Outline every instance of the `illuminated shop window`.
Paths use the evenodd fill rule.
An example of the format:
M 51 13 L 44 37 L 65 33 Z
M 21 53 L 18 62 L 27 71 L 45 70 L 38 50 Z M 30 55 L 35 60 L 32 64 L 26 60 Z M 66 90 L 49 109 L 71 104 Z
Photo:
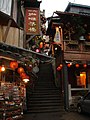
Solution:
M 80 72 L 80 76 L 77 76 L 77 86 L 82 86 L 80 87 L 86 88 L 86 72 Z

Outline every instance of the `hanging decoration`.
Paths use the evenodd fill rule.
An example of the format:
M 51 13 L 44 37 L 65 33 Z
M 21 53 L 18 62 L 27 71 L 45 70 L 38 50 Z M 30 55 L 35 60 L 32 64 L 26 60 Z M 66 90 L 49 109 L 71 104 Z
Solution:
M 60 71 L 61 69 L 61 67 L 59 65 L 57 68 L 57 71 Z
M 60 65 L 61 69 L 63 66 L 61 63 Z
M 26 76 L 26 73 L 25 72 L 21 72 L 23 73 L 20 73 L 20 76 L 23 80 Z
M 83 67 L 86 68 L 87 66 L 87 64 L 83 64 Z
M 39 48 L 43 48 L 43 42 L 40 42 Z
M 78 62 L 76 65 L 75 63 L 76 68 L 80 67 L 79 66 Z
M 20 67 L 19 67 L 17 71 L 18 71 L 19 74 L 23 72 L 24 72 L 24 68 Z
M 10 64 L 10 66 L 14 71 L 17 67 L 18 69 L 18 62 L 16 61 L 11 61 Z
M 59 71 L 62 69 L 63 65 L 64 64 L 60 64 L 57 68 L 58 72 Z
M 67 67 L 71 67 L 71 64 L 69 63 L 68 62 Z
M 2 72 L 1 68 L 3 67 L 1 65 L 0 67 L 0 72 Z

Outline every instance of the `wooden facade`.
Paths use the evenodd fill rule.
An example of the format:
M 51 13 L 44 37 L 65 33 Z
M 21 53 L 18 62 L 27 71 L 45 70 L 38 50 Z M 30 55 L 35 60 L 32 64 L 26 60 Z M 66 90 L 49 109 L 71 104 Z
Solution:
M 69 100 L 71 100 L 73 95 L 74 96 L 82 95 L 86 92 L 84 91 L 90 90 L 90 52 L 90 25 L 89 21 L 90 17 L 90 6 L 89 6 L 74 4 L 69 3 L 69 4 L 64 12 L 57 11 L 53 14 L 57 14 L 58 16 L 50 18 L 49 17 L 49 22 L 47 32 L 47 34 L 53 38 L 54 40 L 55 32 L 55 28 L 57 25 L 60 29 L 60 33 L 62 29 L 62 37 L 61 35 L 62 41 L 61 46 L 60 46 L 63 52 L 59 54 L 60 56 L 55 60 L 59 62 L 57 66 L 62 63 L 65 62 L 66 68 L 65 66 L 64 72 L 63 73 L 63 69 L 58 72 L 57 70 L 57 74 L 59 74 L 59 78 L 57 78 L 61 81 L 62 80 L 63 87 L 66 86 L 66 82 L 64 85 L 63 83 L 66 79 L 63 78 L 63 76 L 65 76 L 67 74 L 67 78 L 68 84 L 67 82 L 69 96 Z M 65 70 L 66 69 L 67 67 L 67 70 Z M 68 103 L 71 104 L 73 103 Z M 82 10 L 82 14 L 81 12 Z M 67 71 L 67 73 L 65 72 Z

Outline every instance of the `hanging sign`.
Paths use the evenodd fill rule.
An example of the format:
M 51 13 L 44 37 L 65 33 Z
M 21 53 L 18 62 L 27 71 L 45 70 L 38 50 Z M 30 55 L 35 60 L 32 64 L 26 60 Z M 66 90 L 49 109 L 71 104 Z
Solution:
M 26 34 L 40 34 L 40 32 L 39 25 L 40 27 L 39 20 L 39 9 L 37 8 L 26 8 L 26 13 L 25 22 L 25 26 Z

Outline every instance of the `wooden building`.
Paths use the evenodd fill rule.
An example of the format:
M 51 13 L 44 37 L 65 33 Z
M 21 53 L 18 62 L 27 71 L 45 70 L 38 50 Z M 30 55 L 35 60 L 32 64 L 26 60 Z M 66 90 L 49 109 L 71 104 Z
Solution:
M 69 3 L 65 11 L 64 12 L 58 11 L 57 11 L 53 13 L 53 17 L 48 18 L 48 24 L 47 35 L 48 35 L 53 38 L 52 39 L 53 43 L 55 43 L 56 26 L 57 27 L 58 27 L 60 35 L 60 39 L 59 43 L 53 44 L 53 46 L 58 45 L 58 47 L 60 47 L 62 52 L 58 51 L 54 54 L 54 55 L 56 58 L 56 66 L 57 68 L 60 67 L 60 64 L 64 64 L 64 66 L 62 66 L 66 68 L 59 69 L 59 74 L 57 70 L 57 72 L 59 81 L 62 80 L 61 85 L 62 83 L 62 91 L 67 85 L 66 93 L 69 93 L 67 97 L 67 100 L 70 100 L 69 104 L 72 104 L 73 96 L 85 95 L 83 94 L 88 90 L 90 90 L 90 21 L 89 23 L 90 15 L 90 6 L 81 5 L 79 4 Z M 56 57 L 57 54 L 58 53 L 60 54 Z M 63 82 L 66 80 L 68 82 Z M 66 78 L 64 77 L 62 76 L 66 76 Z M 54 50 L 55 52 L 55 49 Z

